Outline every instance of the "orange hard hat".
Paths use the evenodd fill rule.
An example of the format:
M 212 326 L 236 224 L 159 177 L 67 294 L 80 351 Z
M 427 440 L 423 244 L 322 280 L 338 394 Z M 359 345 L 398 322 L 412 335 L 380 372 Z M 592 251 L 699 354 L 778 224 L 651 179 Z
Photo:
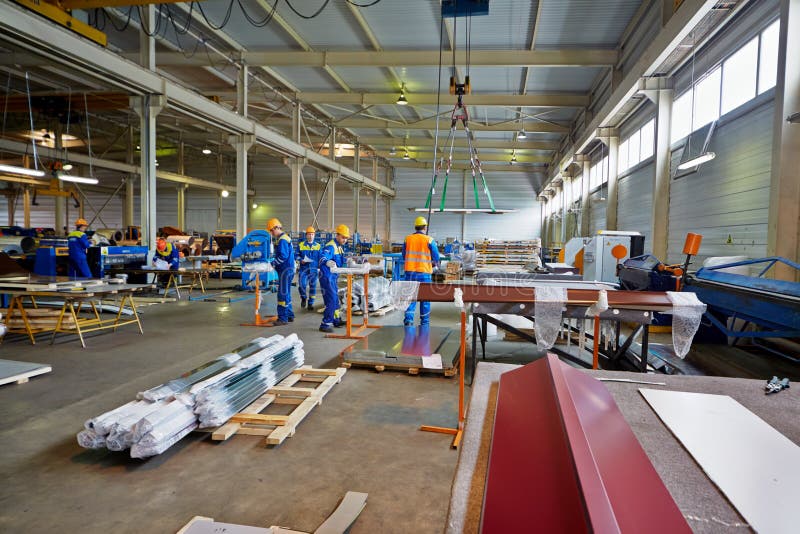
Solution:
M 310 226 L 306 228 L 305 232 L 308 233 L 315 233 L 316 230 L 315 229 L 313 226 Z
M 166 248 L 167 241 L 163 238 L 158 238 L 156 242 L 156 249 L 159 251 L 164 251 Z
M 79 218 L 75 221 L 75 225 L 76 227 L 81 226 L 87 226 L 89 225 L 88 221 L 83 218 Z
M 343 224 L 341 224 L 336 227 L 336 233 L 341 235 L 345 237 L 346 238 L 350 238 L 350 230 L 348 226 Z
M 271 231 L 275 228 L 277 227 L 281 227 L 282 229 L 282 225 L 280 221 L 276 218 L 272 218 L 267 221 L 266 227 L 267 231 Z

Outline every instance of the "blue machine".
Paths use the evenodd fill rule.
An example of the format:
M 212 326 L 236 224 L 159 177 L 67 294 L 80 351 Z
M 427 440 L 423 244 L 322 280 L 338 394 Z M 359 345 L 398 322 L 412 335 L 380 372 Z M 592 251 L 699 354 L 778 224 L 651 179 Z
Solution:
M 248 283 L 253 272 L 245 269 L 248 264 L 263 263 L 271 263 L 273 259 L 274 249 L 271 236 L 266 230 L 253 230 L 246 235 L 231 251 L 231 259 L 240 258 L 243 266 L 241 277 L 241 290 L 249 290 Z M 268 290 L 277 291 L 277 285 L 278 277 L 275 271 L 259 272 L 260 285 L 262 290 Z
M 87 252 L 87 261 L 92 272 L 93 277 L 101 278 L 109 274 L 112 269 L 123 269 L 127 268 L 134 269 L 139 268 L 146 263 L 149 250 L 147 246 L 102 246 L 98 247 L 90 247 Z
M 685 291 L 695 292 L 698 298 L 708 306 L 704 318 L 706 327 L 713 327 L 726 336 L 734 339 L 749 338 L 753 344 L 796 361 L 800 361 L 796 356 L 790 356 L 757 342 L 765 338 L 800 338 L 800 283 L 763 277 L 778 262 L 800 271 L 800 265 L 782 257 L 768 257 L 703 268 L 686 279 Z M 764 266 L 756 276 L 749 276 L 727 272 L 722 270 L 740 266 Z M 743 320 L 741 328 L 735 330 L 733 319 Z M 758 326 L 756 330 L 747 329 L 750 324 Z
M 36 252 L 34 267 L 34 273 L 43 276 L 67 276 L 68 272 L 68 259 L 69 253 L 67 239 L 63 238 L 40 239 L 40 245 Z

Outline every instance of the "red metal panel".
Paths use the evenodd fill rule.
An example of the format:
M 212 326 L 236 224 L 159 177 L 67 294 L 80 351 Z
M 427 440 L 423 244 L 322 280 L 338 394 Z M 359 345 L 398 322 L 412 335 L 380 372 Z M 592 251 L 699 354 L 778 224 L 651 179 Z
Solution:
M 469 303 L 487 303 L 491 302 L 530 303 L 535 302 L 535 287 L 494 286 L 466 285 L 423 283 L 419 287 L 417 299 L 421 301 L 450 302 L 454 300 L 454 291 L 456 287 L 463 291 L 463 301 Z M 611 307 L 630 309 L 655 310 L 672 309 L 672 304 L 665 292 L 629 291 L 607 291 L 608 300 Z M 596 302 L 599 294 L 599 290 L 575 289 L 567 289 L 568 305 L 590 305 Z
M 604 385 L 583 372 L 562 363 L 551 353 L 545 358 L 501 376 L 482 520 L 482 532 L 493 533 L 530 531 L 553 532 L 612 532 L 687 533 L 691 530 Z

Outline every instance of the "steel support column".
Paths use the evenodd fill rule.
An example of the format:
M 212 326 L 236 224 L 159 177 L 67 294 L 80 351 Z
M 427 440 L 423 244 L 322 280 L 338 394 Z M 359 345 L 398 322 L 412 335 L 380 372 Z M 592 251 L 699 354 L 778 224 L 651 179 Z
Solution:
M 23 226 L 30 229 L 31 223 L 31 203 L 30 188 L 27 186 L 23 186 Z
M 67 222 L 66 207 L 66 198 L 62 196 L 56 196 L 54 200 L 55 202 L 55 220 L 54 225 L 57 235 L 63 235 L 71 229 L 71 225 Z M 58 159 L 63 159 L 63 148 L 62 127 L 60 121 L 56 120 L 54 127 L 54 146 Z M 58 190 L 63 190 L 62 182 L 58 180 Z
M 671 78 L 645 78 L 639 81 L 639 91 L 644 94 L 657 105 L 656 124 L 655 169 L 653 193 L 653 203 L 650 224 L 652 239 L 652 254 L 664 261 L 668 261 L 667 254 L 670 194 L 671 168 L 671 153 L 670 149 L 672 108 L 674 92 Z
M 353 189 L 353 225 L 352 232 L 359 232 L 360 206 L 360 186 L 354 184 Z
M 378 202 L 379 196 L 376 192 L 372 192 L 372 201 L 371 226 L 372 230 L 373 238 L 379 237 L 378 224 Z
M 185 194 L 187 185 L 180 185 L 176 187 L 177 193 L 177 227 L 185 232 L 186 230 L 186 222 L 185 217 L 186 211 Z
M 294 231 L 302 231 L 300 217 L 300 208 L 301 186 L 302 169 L 306 160 L 299 158 L 287 158 L 291 172 L 291 215 L 290 228 Z M 299 144 L 302 130 L 301 117 L 301 105 L 298 101 L 293 104 L 292 121 L 292 140 Z
M 606 146 L 608 153 L 607 200 L 605 230 L 617 230 L 618 198 L 618 159 L 619 135 L 617 129 L 607 128 L 599 129 L 598 138 Z
M 125 193 L 123 201 L 123 227 L 134 226 L 134 186 L 135 174 L 127 174 L 125 181 Z M 126 158 L 126 163 L 130 165 L 134 164 L 134 130 L 132 125 L 128 127 L 128 142 Z
M 357 140 L 354 144 L 354 154 L 353 169 L 355 173 L 360 173 L 360 144 Z
M 235 193 L 236 219 L 236 228 L 237 236 L 243 236 L 247 234 L 248 198 L 248 178 L 247 174 L 248 168 L 248 151 L 256 141 L 252 135 L 242 135 L 240 136 L 231 136 L 229 139 L 230 144 L 235 148 L 236 156 L 236 189 Z
M 146 94 L 139 98 L 135 109 L 140 118 L 140 201 L 141 205 L 140 210 L 141 242 L 143 246 L 154 247 L 156 238 L 156 169 L 155 165 L 156 149 L 156 117 L 165 103 L 165 99 L 162 95 Z M 156 46 L 154 36 L 149 36 L 143 29 L 140 33 L 139 63 L 146 69 L 153 72 L 156 70 Z M 141 8 L 140 13 L 143 25 L 150 28 L 154 27 L 155 19 L 155 5 L 149 5 Z
M 580 236 L 584 237 L 589 236 L 590 230 L 590 208 L 589 204 L 590 186 L 590 182 L 589 177 L 590 173 L 591 161 L 587 155 L 576 156 L 576 160 L 582 165 L 581 198 Z
M 248 117 L 248 79 L 249 71 L 248 66 L 244 61 L 240 65 L 239 74 L 236 87 L 237 91 L 237 113 L 243 117 Z
M 782 0 L 781 6 L 777 81 L 775 91 L 775 109 L 768 223 L 767 256 L 783 256 L 796 262 L 800 261 L 800 180 L 797 173 L 800 168 L 800 123 L 788 122 L 787 118 L 800 112 L 800 58 L 797 53 L 800 48 L 800 0 Z M 775 268 L 775 276 L 780 279 L 793 280 L 797 277 L 797 271 L 778 263 Z

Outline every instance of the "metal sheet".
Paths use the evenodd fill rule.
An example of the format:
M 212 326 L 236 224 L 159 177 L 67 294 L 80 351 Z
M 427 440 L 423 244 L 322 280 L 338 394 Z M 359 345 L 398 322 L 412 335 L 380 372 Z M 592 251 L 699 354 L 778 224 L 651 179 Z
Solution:
M 52 367 L 48 364 L 44 364 L 29 362 L 25 362 L 0 359 L 0 385 L 15 382 L 26 382 L 31 377 L 42 374 L 47 373 L 52 371 Z
M 349 347 L 342 352 L 342 357 L 346 362 L 394 365 L 422 366 L 422 356 L 429 356 L 433 354 L 441 354 L 445 370 L 453 367 L 458 351 L 459 344 L 456 336 L 450 336 L 452 330 L 442 327 L 416 327 L 408 328 L 400 326 L 384 326 Z
M 585 373 L 561 363 L 555 355 L 550 354 L 545 358 L 501 376 L 482 519 L 482 532 L 519 532 L 535 524 L 537 530 L 545 532 L 691 532 L 685 520 L 605 386 Z
M 797 503 L 800 499 L 800 448 L 783 435 L 729 396 L 696 393 L 640 389 L 642 395 L 665 424 L 756 532 L 792 533 L 797 531 Z

